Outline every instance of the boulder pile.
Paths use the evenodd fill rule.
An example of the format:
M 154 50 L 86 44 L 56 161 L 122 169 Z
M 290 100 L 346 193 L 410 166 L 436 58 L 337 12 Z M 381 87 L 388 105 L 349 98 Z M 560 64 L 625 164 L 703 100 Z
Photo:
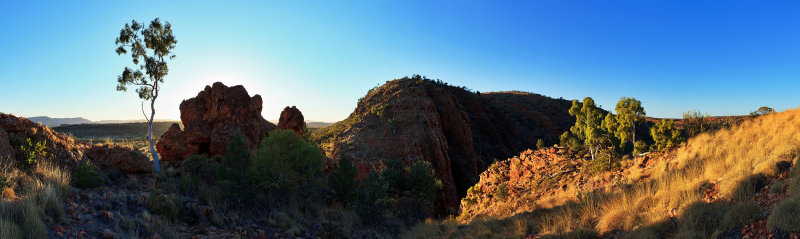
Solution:
M 184 126 L 182 130 L 178 124 L 173 124 L 167 132 L 162 136 L 157 144 L 157 151 L 165 163 L 178 162 L 196 154 L 203 154 L 209 156 L 225 154 L 229 142 L 238 131 L 246 137 L 244 144 L 253 154 L 260 140 L 267 136 L 269 131 L 273 130 L 277 127 L 263 118 L 261 114 L 262 108 L 262 99 L 260 95 L 250 96 L 244 87 L 240 85 L 229 87 L 217 81 L 214 85 L 208 86 L 195 97 L 184 101 L 180 104 L 181 120 Z

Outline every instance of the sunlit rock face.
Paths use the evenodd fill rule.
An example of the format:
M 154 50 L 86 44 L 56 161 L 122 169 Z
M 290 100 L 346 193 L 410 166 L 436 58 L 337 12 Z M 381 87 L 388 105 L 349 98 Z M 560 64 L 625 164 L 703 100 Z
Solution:
M 261 116 L 262 106 L 262 100 L 260 95 L 250 96 L 244 87 L 240 85 L 229 87 L 217 81 L 214 85 L 208 86 L 195 97 L 184 101 L 180 104 L 181 120 L 185 129 L 181 129 L 177 124 L 173 124 L 167 132 L 161 136 L 157 146 L 159 154 L 165 162 L 181 161 L 192 155 L 199 154 L 210 156 L 225 154 L 229 142 L 237 131 L 241 132 L 246 138 L 244 144 L 247 149 L 254 153 L 259 141 L 267 136 L 269 132 L 277 127 L 266 120 Z

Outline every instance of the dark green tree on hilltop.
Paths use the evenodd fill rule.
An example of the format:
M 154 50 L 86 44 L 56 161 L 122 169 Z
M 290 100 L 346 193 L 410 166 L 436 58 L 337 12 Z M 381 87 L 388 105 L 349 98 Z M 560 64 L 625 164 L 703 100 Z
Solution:
M 172 33 L 170 22 L 161 23 L 157 17 L 145 28 L 144 24 L 134 21 L 124 26 L 115 42 L 118 47 L 115 52 L 120 55 L 131 52 L 132 62 L 138 67 L 130 68 L 126 67 L 118 78 L 117 91 L 127 91 L 127 86 L 139 87 L 136 90 L 141 100 L 150 101 L 151 112 L 149 118 L 144 112 L 144 102 L 142 102 L 142 112 L 149 124 L 147 137 L 154 160 L 156 172 L 160 172 L 159 157 L 154 147 L 152 137 L 152 128 L 155 111 L 154 103 L 158 96 L 160 85 L 164 83 L 164 78 L 169 72 L 166 60 L 176 57 L 172 52 L 177 42 Z

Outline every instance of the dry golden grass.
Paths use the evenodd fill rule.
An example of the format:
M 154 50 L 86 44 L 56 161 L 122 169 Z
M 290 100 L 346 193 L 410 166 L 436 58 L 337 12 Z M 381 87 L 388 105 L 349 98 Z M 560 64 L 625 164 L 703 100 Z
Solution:
M 0 202 L 0 238 L 46 238 L 48 234 L 43 218 L 48 217 L 55 221 L 61 220 L 64 216 L 63 199 L 69 190 L 70 176 L 68 171 L 50 162 L 40 161 L 31 172 L 25 172 L 16 168 L 11 160 L 6 160 L 0 170 L 0 175 L 4 176 L 11 186 L 5 190 L 11 190 L 2 194 L 15 194 L 14 197 L 4 197 Z
M 528 223 L 535 226 L 523 234 L 553 234 L 567 236 L 569 232 L 591 228 L 602 233 L 618 230 L 633 231 L 629 236 L 640 237 L 704 237 L 741 224 L 754 215 L 749 211 L 741 212 L 735 208 L 751 208 L 749 204 L 735 204 L 752 201 L 756 188 L 762 186 L 764 178 L 776 176 L 779 172 L 778 163 L 795 162 L 800 154 L 800 108 L 784 112 L 765 115 L 713 133 L 704 133 L 690 139 L 678 149 L 674 157 L 667 157 L 658 161 L 649 172 L 628 172 L 636 178 L 647 174 L 651 180 L 615 188 L 608 192 L 600 192 L 582 199 L 574 205 L 557 206 L 552 209 L 537 209 L 514 217 L 536 221 Z M 704 202 L 704 191 L 717 186 L 721 197 L 727 202 L 709 204 Z M 478 226 L 473 223 L 461 226 L 461 231 L 469 231 Z M 420 234 L 426 234 L 435 224 L 424 229 L 418 228 Z M 509 228 L 493 228 L 489 231 L 514 231 Z M 484 221 L 480 227 L 492 225 L 506 227 Z M 800 190 L 800 186 L 795 189 L 790 186 L 789 191 Z M 678 220 L 678 224 L 674 224 L 673 216 Z M 511 220 L 507 218 L 495 221 Z

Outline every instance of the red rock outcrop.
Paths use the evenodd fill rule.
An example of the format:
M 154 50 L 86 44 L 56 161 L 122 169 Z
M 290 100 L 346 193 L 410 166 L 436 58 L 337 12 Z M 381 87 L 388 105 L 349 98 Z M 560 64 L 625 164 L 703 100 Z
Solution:
M 236 132 L 240 131 L 246 138 L 245 147 L 254 152 L 260 140 L 267 136 L 268 132 L 276 128 L 274 124 L 270 123 L 261 116 L 262 102 L 260 95 L 249 96 L 245 88 L 240 85 L 229 87 L 217 81 L 211 86 L 207 86 L 194 98 L 185 100 L 180 104 L 181 120 L 185 128 L 181 129 L 177 124 L 173 124 L 167 132 L 162 136 L 157 144 L 157 150 L 163 161 L 167 162 L 183 160 L 194 154 L 203 154 L 211 156 L 225 153 L 229 142 Z
M 459 210 L 459 201 L 467 192 L 468 188 L 478 182 L 480 173 L 496 160 L 510 157 L 528 148 L 535 147 L 537 139 L 542 139 L 548 144 L 556 143 L 560 134 L 568 129 L 574 122 L 574 118 L 568 115 L 570 101 L 555 99 L 531 93 L 515 92 L 477 93 L 422 78 L 405 78 L 391 81 L 371 91 L 358 102 L 356 109 L 347 119 L 312 133 L 312 138 L 319 143 L 329 158 L 337 158 L 342 154 L 352 157 L 355 164 L 376 167 L 386 159 L 401 159 L 407 164 L 422 160 L 431 162 L 444 187 L 437 198 L 437 215 L 442 216 L 456 214 Z
M 100 145 L 94 145 L 76 140 L 62 133 L 55 131 L 50 128 L 21 117 L 17 117 L 7 114 L 0 114 L 0 159 L 17 158 L 21 155 L 20 146 L 27 143 L 28 138 L 34 143 L 45 141 L 48 158 L 58 164 L 70 167 L 75 166 L 79 161 L 88 160 L 102 167 L 117 167 L 124 173 L 130 174 L 150 172 L 152 167 L 148 158 L 136 150 L 120 146 Z
M 279 129 L 290 129 L 294 131 L 301 136 L 303 135 L 303 131 L 305 127 L 305 123 L 304 118 L 301 112 L 295 106 L 289 107 L 287 105 L 281 113 L 277 127 Z
M 153 168 L 153 164 L 149 161 L 148 157 L 141 152 L 137 151 L 133 151 L 126 147 L 115 145 L 96 145 L 84 151 L 84 155 L 96 165 L 103 167 L 115 167 L 119 169 L 123 172 L 129 174 L 145 173 L 150 172 Z
M 527 150 L 512 158 L 495 163 L 480 175 L 480 181 L 472 187 L 462 202 L 460 220 L 467 222 L 478 216 L 484 216 L 505 217 L 530 210 L 532 205 L 559 205 L 570 200 L 577 200 L 578 193 L 602 189 L 625 178 L 624 168 L 595 175 L 585 169 L 585 159 L 563 148 L 548 147 L 537 150 Z M 502 190 L 506 196 L 502 197 L 496 196 Z

